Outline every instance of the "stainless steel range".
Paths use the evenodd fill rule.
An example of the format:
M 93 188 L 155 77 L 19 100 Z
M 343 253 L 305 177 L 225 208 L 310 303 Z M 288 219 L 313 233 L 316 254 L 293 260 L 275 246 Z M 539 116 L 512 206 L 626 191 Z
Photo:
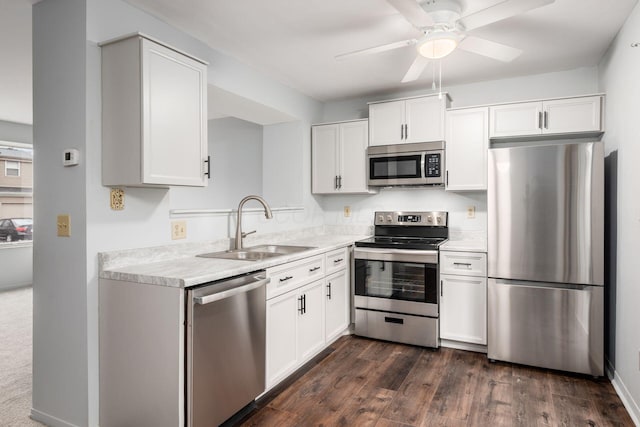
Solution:
M 375 212 L 375 236 L 355 243 L 354 259 L 355 283 L 355 333 L 362 336 L 429 347 L 438 347 L 439 336 L 438 279 L 438 246 L 448 239 L 448 212 L 388 212 Z

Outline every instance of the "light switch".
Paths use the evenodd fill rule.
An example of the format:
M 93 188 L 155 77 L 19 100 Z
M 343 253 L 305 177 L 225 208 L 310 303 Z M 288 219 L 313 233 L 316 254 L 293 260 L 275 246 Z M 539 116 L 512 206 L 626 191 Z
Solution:
M 344 206 L 344 217 L 350 217 L 351 215 L 351 210 L 350 206 Z
M 66 214 L 62 215 L 58 215 L 57 218 L 57 236 L 62 237 L 70 237 L 70 216 Z

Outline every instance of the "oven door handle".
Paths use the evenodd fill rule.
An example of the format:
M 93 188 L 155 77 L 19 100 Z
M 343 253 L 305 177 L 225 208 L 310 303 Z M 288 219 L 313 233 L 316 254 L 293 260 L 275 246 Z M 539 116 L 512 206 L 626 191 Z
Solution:
M 388 261 L 409 262 L 425 264 L 438 264 L 438 251 L 430 250 L 391 249 L 387 248 L 372 248 L 356 247 L 354 251 L 354 258 L 357 259 L 383 261 Z

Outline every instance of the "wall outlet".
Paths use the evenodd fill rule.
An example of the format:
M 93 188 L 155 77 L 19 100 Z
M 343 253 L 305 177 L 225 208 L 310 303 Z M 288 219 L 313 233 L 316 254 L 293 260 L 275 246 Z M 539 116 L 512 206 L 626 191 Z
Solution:
M 60 237 L 70 237 L 70 217 L 67 213 L 62 215 L 58 215 L 57 218 L 57 236 Z
M 185 239 L 186 237 L 186 221 L 172 221 L 171 226 L 171 236 L 172 240 Z
M 112 210 L 124 210 L 124 190 L 117 188 L 112 188 L 110 191 L 110 206 Z
M 467 217 L 468 219 L 472 219 L 475 218 L 475 206 L 468 206 L 467 209 Z
M 344 206 L 344 217 L 350 217 L 351 215 L 351 207 L 349 206 Z

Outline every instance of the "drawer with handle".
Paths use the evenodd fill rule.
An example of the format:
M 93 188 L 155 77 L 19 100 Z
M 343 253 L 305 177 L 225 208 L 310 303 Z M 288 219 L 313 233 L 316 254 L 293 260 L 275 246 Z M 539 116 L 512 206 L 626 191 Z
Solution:
M 440 274 L 450 274 L 472 276 L 486 276 L 487 272 L 487 268 L 486 253 L 467 252 L 440 251 Z
M 319 255 L 266 269 L 267 271 L 267 277 L 271 279 L 267 287 L 267 299 L 283 294 L 302 285 L 325 276 L 324 255 Z
M 336 272 L 345 268 L 349 263 L 349 248 L 342 248 L 327 253 L 325 254 L 326 260 L 326 275 Z

